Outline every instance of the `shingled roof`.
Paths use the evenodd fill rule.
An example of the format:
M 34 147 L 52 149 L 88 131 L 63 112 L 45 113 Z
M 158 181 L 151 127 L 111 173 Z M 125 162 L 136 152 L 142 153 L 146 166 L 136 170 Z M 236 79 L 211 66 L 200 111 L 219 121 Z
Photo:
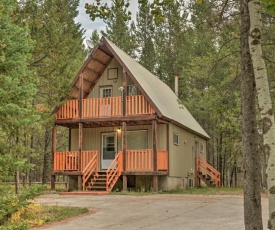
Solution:
M 77 98 L 79 85 L 78 75 L 83 72 L 84 86 L 84 98 L 88 96 L 95 84 L 109 64 L 113 57 L 116 58 L 120 65 L 126 70 L 127 74 L 138 87 L 141 92 L 152 105 L 157 113 L 158 116 L 173 123 L 197 134 L 205 138 L 209 139 L 208 135 L 205 131 L 195 119 L 184 105 L 179 104 L 177 96 L 174 93 L 167 85 L 137 62 L 105 37 L 103 37 L 100 43 L 93 50 L 91 54 L 79 72 L 74 81 L 72 86 L 71 95 L 72 97 Z

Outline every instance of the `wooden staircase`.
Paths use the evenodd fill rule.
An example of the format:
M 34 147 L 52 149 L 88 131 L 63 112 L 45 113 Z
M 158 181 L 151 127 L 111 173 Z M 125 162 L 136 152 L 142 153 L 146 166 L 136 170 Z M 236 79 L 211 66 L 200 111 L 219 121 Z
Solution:
M 95 172 L 97 173 L 91 178 L 90 177 L 90 181 L 88 181 L 86 188 L 86 190 L 93 191 L 101 192 L 104 191 L 106 192 L 106 185 L 107 179 L 106 170 L 102 170 L 102 171 Z
M 88 191 L 93 192 L 99 194 L 109 194 L 120 176 L 122 171 L 122 163 L 123 161 L 122 156 L 122 152 L 119 152 L 107 170 L 103 170 L 99 171 L 98 170 L 97 166 L 93 166 L 93 165 L 97 165 L 97 162 L 93 164 L 92 163 L 87 166 L 88 168 L 83 169 L 83 191 Z
M 207 186 L 212 187 L 219 187 L 221 186 L 220 179 L 220 173 L 203 159 L 199 157 L 196 157 L 196 168 L 195 183 L 195 187 L 200 186 L 200 181 L 202 180 Z

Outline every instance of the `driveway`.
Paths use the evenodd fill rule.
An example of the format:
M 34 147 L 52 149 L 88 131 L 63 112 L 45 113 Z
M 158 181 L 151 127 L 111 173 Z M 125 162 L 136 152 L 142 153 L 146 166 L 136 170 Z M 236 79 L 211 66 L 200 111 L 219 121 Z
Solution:
M 235 195 L 165 195 L 160 194 L 144 196 L 117 195 L 99 196 L 83 196 L 50 194 L 52 195 L 44 195 L 36 199 L 40 204 L 48 205 L 87 207 L 92 211 L 87 215 L 69 220 L 40 227 L 34 229 L 63 230 L 134 230 L 140 229 L 161 230 L 196 230 L 200 229 L 209 230 L 244 230 L 243 211 L 243 197 Z M 267 198 L 262 198 L 262 205 L 264 225 L 264 229 L 267 229 L 268 210 L 267 206 L 268 202 Z

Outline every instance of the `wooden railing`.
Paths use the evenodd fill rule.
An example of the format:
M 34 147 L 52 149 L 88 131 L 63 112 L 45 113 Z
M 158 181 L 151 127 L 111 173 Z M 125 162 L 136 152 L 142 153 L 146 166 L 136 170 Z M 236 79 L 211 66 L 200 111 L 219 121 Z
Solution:
M 89 118 L 112 117 L 117 117 L 122 116 L 122 96 L 117 97 L 99 98 L 91 98 L 83 99 L 82 104 L 82 118 Z M 127 96 L 126 101 L 126 115 L 129 116 L 140 115 L 153 114 L 154 111 L 150 104 L 143 95 L 135 95 L 131 96 Z M 56 114 L 56 119 L 59 120 L 79 118 L 79 100 L 69 100 L 62 106 L 58 110 Z
M 126 167 L 125 171 L 154 171 L 153 149 L 143 149 L 141 150 L 127 150 L 126 153 Z M 161 150 L 157 150 L 157 170 L 161 171 L 162 170 L 168 170 L 168 152 L 166 151 Z
M 119 152 L 116 156 L 115 158 L 109 167 L 106 172 L 106 191 L 109 192 L 111 191 L 117 180 L 120 176 L 123 168 L 123 156 L 122 152 Z
M 77 100 L 68 100 L 64 105 L 60 107 L 56 114 L 56 119 L 69 119 L 78 118 L 79 116 L 79 101 Z
M 88 150 L 90 151 L 82 151 L 81 157 L 80 168 L 79 170 L 79 161 L 78 163 L 79 156 L 79 151 L 73 151 L 59 152 L 55 152 L 54 155 L 54 171 L 82 171 L 88 164 L 94 156 L 95 155 L 97 154 L 97 151 L 93 150 Z
M 151 106 L 148 101 L 147 101 L 143 95 L 135 95 L 131 96 L 127 96 L 126 101 L 126 115 L 138 115 L 153 114 L 154 112 L 153 108 Z
M 96 174 L 98 171 L 98 156 L 97 151 L 84 169 L 83 169 L 82 173 L 83 173 L 82 181 L 82 185 L 84 192 L 86 189 L 86 182 L 88 181 L 92 174 Z
M 217 187 L 219 187 L 221 185 L 220 182 L 220 173 L 214 168 L 203 159 L 200 157 L 196 157 L 196 174 L 195 176 L 197 180 L 198 176 L 198 173 L 201 172 L 206 174 L 211 177 L 210 178 L 214 180 Z
M 122 116 L 122 98 L 121 96 L 119 97 L 97 98 L 91 98 L 83 99 L 83 109 L 82 114 L 83 118 L 102 117 L 121 116 Z

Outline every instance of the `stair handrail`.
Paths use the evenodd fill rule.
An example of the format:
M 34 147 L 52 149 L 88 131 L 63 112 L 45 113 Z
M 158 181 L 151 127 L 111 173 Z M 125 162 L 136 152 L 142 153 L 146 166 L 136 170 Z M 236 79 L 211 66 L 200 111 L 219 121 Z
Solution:
M 98 152 L 96 151 L 94 155 L 87 165 L 83 170 L 82 173 L 83 173 L 82 184 L 83 189 L 85 192 L 86 184 L 86 183 L 92 174 L 93 173 L 98 171 L 98 164 L 97 160 L 98 156 Z
M 220 186 L 220 172 L 219 172 L 209 164 L 203 159 L 201 157 L 197 157 L 197 170 L 195 170 L 199 172 L 201 170 L 203 171 L 213 179 L 218 187 Z M 196 176 L 198 176 L 197 174 Z
M 106 172 L 106 191 L 109 192 L 110 192 L 115 184 L 115 183 L 120 176 L 122 171 L 122 164 L 123 160 L 122 159 L 123 155 L 121 150 L 116 156 L 108 168 Z

